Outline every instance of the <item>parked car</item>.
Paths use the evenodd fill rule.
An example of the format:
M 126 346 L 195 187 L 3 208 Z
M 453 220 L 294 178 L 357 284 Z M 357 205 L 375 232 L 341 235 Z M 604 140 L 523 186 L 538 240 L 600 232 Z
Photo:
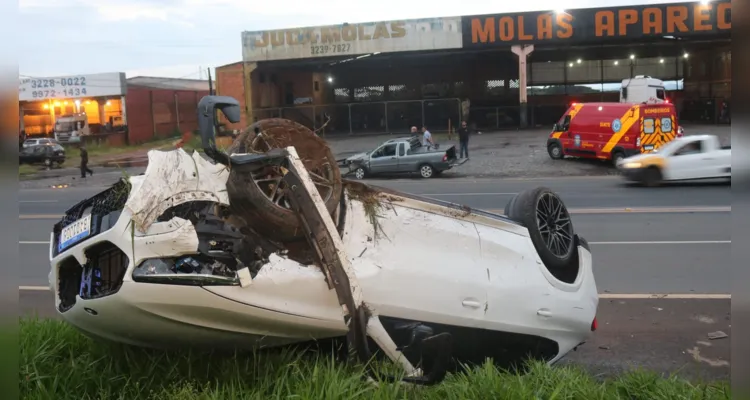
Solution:
M 439 377 L 447 359 L 480 364 L 489 356 L 502 366 L 522 362 L 529 357 L 553 363 L 587 340 L 595 329 L 598 298 L 589 245 L 574 230 L 562 199 L 548 189 L 538 188 L 518 194 L 508 205 L 503 216 L 346 180 L 326 203 L 314 176 L 303 163 L 326 154 L 306 152 L 319 140 L 311 130 L 307 139 L 296 135 L 293 147 L 274 148 L 264 153 L 225 153 L 215 148 L 213 112 L 218 107 L 232 123 L 240 119 L 239 102 L 226 96 L 205 96 L 199 104 L 199 120 L 206 158 L 180 150 L 148 152 L 149 164 L 143 175 L 124 178 L 108 189 L 70 208 L 52 230 L 49 283 L 60 317 L 96 338 L 150 347 L 201 346 L 212 348 L 265 347 L 348 336 L 360 360 L 368 361 L 370 345 L 404 367 L 408 377 Z M 264 180 L 273 180 L 285 197 L 246 195 L 255 172 L 268 167 Z M 291 239 L 268 228 L 269 223 L 302 226 Z M 264 134 L 269 143 L 285 133 Z M 295 218 L 277 219 L 283 213 L 291 213 Z M 258 234 L 261 227 L 270 234 Z
M 693 135 L 677 138 L 650 154 L 643 154 L 625 158 L 618 163 L 618 168 L 625 179 L 651 186 L 656 186 L 663 182 L 706 179 L 726 178 L 731 179 L 731 145 L 722 146 L 715 135 Z
M 58 144 L 55 143 L 51 144 L 42 144 L 25 147 L 19 152 L 19 164 L 42 164 L 48 167 L 51 167 L 56 164 L 60 167 L 65 161 L 66 157 L 64 148 Z
M 22 147 L 25 148 L 38 145 L 43 145 L 58 144 L 57 140 L 46 138 L 30 138 L 32 139 L 27 139 L 23 141 Z
M 438 146 L 433 149 L 423 146 L 418 136 L 389 139 L 370 152 L 359 153 L 342 160 L 338 160 L 339 166 L 348 168 L 348 173 L 353 173 L 356 179 L 363 179 L 368 176 L 387 174 L 419 173 L 422 178 L 430 178 L 454 167 L 465 163 L 468 159 L 458 160 L 455 147 L 451 145 L 447 150 L 440 150 Z

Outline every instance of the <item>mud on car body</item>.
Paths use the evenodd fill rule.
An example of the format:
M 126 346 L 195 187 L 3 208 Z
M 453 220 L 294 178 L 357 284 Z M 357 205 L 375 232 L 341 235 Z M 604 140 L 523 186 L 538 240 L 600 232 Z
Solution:
M 122 180 L 107 190 L 72 207 L 52 231 L 50 282 L 60 316 L 93 337 L 143 346 L 165 348 L 173 346 L 236 347 L 267 347 L 318 339 L 344 337 L 363 362 L 373 353 L 383 355 L 402 365 L 412 382 L 438 382 L 453 362 L 481 363 L 488 356 L 503 367 L 521 363 L 528 357 L 554 362 L 588 339 L 594 329 L 598 299 L 590 251 L 585 240 L 576 234 L 564 204 L 554 192 L 541 187 L 518 194 L 508 205 L 503 216 L 344 180 L 326 201 L 323 177 L 309 171 L 304 161 L 315 154 L 298 154 L 293 147 L 276 148 L 260 153 L 220 154 L 213 145 L 213 108 L 219 108 L 232 120 L 235 99 L 207 96 L 199 107 L 205 151 L 215 162 L 182 151 L 150 151 L 146 174 Z M 238 189 L 238 181 L 262 185 L 259 173 L 284 191 L 282 202 L 274 192 L 248 202 L 245 189 Z M 296 216 L 277 227 L 282 212 Z M 272 143 L 262 123 L 255 127 Z M 278 206 L 279 214 L 258 212 Z

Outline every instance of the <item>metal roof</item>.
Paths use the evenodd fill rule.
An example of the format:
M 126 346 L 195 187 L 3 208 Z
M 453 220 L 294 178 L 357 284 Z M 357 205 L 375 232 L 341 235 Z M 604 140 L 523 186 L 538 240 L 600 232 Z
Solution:
M 137 76 L 126 80 L 128 86 L 134 86 L 158 89 L 179 90 L 202 91 L 209 91 L 209 84 L 207 80 L 188 79 L 180 78 L 148 77 L 149 76 Z

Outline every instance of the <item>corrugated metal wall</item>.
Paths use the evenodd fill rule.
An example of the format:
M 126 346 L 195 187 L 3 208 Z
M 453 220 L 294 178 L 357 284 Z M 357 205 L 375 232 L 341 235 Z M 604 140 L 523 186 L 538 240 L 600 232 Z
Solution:
M 142 143 L 151 140 L 173 136 L 179 136 L 182 132 L 191 131 L 198 129 L 197 120 L 197 103 L 203 96 L 208 95 L 208 91 L 172 90 L 130 86 L 126 98 L 126 104 L 128 127 L 128 140 L 130 144 Z

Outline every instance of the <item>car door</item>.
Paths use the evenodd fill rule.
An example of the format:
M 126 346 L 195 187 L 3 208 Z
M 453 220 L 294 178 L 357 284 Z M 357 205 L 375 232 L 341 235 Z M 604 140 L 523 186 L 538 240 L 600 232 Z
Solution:
M 409 172 L 413 171 L 417 168 L 411 160 L 410 162 L 410 157 L 407 157 L 407 151 L 408 143 L 404 142 L 400 142 L 398 146 L 398 151 L 397 155 L 398 159 L 398 168 L 399 172 Z
M 698 140 L 694 140 L 683 145 L 672 153 L 668 160 L 668 169 L 666 178 L 670 180 L 676 180 L 695 179 L 701 177 L 704 167 L 702 166 L 704 155 L 702 151 L 702 141 Z
M 381 173 L 398 172 L 398 158 L 396 155 L 397 143 L 389 143 L 382 146 L 372 153 L 370 160 L 370 173 Z

